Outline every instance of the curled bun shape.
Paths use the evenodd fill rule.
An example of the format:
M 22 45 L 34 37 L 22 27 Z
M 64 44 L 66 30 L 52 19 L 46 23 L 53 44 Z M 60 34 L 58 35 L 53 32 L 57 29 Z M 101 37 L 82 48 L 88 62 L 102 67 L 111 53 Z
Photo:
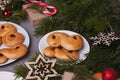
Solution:
M 0 53 L 0 64 L 4 63 L 9 59 L 7 57 Z
M 50 47 L 46 47 L 44 50 L 44 55 L 51 58 L 54 57 L 55 57 L 55 47 L 48 46 Z
M 18 44 L 20 45 L 13 46 L 12 48 L 5 48 L 0 50 L 0 53 L 6 56 L 7 58 L 12 59 L 17 59 L 22 57 L 27 53 L 27 49 L 26 45 L 22 44 Z
M 10 32 L 16 32 L 17 31 L 16 28 L 11 24 L 8 23 L 4 24 L 0 24 L 0 36 L 2 37 L 6 34 Z
M 81 37 L 78 35 L 72 35 L 70 36 L 65 38 L 61 38 L 61 46 L 66 49 L 69 50 L 77 50 L 81 49 L 83 45 L 83 41 L 82 37 Z
M 59 32 L 55 32 L 51 33 L 49 36 L 48 34 L 47 41 L 47 42 L 50 46 L 55 47 L 59 47 L 61 44 L 61 37 L 64 37 L 69 36 L 67 34 Z
M 55 55 L 56 58 L 63 61 L 68 62 L 74 61 L 78 59 L 79 57 L 78 52 L 76 51 L 71 51 L 64 49 L 56 48 L 55 51 L 56 52 Z
M 11 32 L 13 33 L 9 33 L 4 36 L 3 36 L 2 40 L 4 45 L 9 46 L 14 46 L 20 44 L 22 44 L 24 41 L 24 37 L 21 33 L 15 32 Z
M 0 46 L 2 43 L 2 37 L 0 37 Z

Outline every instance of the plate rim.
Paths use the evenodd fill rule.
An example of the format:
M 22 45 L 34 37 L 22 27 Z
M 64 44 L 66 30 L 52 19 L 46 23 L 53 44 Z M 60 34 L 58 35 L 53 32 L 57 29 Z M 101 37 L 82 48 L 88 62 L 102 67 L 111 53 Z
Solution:
M 16 77 L 14 75 L 16 74 L 14 72 L 6 71 L 0 71 L 0 74 L 4 74 L 3 73 L 8 75 L 9 73 L 11 77 L 11 74 L 13 78 L 14 76 L 14 80 Z M 16 80 L 21 80 L 23 78 L 21 77 L 22 78 L 17 78 Z M 8 78 L 7 76 L 6 78 Z

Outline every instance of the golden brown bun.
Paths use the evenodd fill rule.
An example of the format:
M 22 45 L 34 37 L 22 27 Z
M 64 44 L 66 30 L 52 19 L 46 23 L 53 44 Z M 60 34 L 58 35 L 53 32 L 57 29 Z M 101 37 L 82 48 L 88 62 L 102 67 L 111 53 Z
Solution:
M 17 31 L 16 28 L 11 24 L 8 23 L 4 24 L 0 24 L 0 37 L 2 37 L 6 34 L 10 32 L 16 32 Z
M 59 36 L 60 38 L 64 38 L 69 37 L 69 35 L 65 33 L 61 32 L 55 32 L 52 34 L 55 34 Z
M 54 57 L 55 57 L 55 47 L 48 46 L 50 47 L 46 47 L 44 50 L 44 55 L 51 58 Z
M 24 41 L 24 37 L 21 33 L 15 32 L 11 32 L 13 33 L 9 33 L 3 36 L 2 40 L 4 45 L 9 46 L 14 46 L 20 44 L 22 44 Z
M 0 64 L 6 63 L 5 62 L 9 59 L 7 57 L 0 53 Z
M 61 36 L 66 37 L 64 36 L 69 36 L 67 34 L 59 32 L 53 32 L 55 33 L 50 33 L 52 34 L 48 35 L 47 40 L 47 42 L 50 46 L 55 47 L 59 47 L 61 44 Z
M 0 37 L 0 46 L 2 43 L 2 37 Z
M 55 55 L 56 58 L 63 61 L 68 62 L 77 60 L 79 56 L 77 51 L 71 51 L 64 49 L 56 48 L 55 51 L 56 52 Z
M 17 45 L 11 48 L 5 48 L 0 50 L 0 53 L 6 56 L 7 58 L 12 59 L 17 59 L 23 57 L 25 54 L 26 56 L 27 50 L 27 49 L 26 45 L 22 44 L 18 44 L 20 45 Z
M 61 46 L 66 49 L 69 50 L 77 50 L 81 49 L 83 45 L 83 41 L 82 37 L 81 37 L 78 35 L 72 35 L 70 36 L 65 38 L 61 38 Z

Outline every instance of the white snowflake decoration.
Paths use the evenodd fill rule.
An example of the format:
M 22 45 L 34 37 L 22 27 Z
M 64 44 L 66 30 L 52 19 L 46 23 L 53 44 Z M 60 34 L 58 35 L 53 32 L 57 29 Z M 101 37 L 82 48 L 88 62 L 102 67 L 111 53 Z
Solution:
M 111 43 L 116 40 L 119 40 L 120 38 L 115 36 L 115 32 L 105 33 L 100 32 L 97 36 L 89 38 L 94 41 L 93 45 L 103 44 L 109 46 L 110 46 Z
M 0 10 L 5 10 L 5 5 L 11 2 L 9 1 L 11 0 L 0 0 Z
M 5 5 L 2 3 L 0 3 L 0 10 L 5 10 Z
M 10 3 L 10 0 L 0 0 L 0 4 L 3 3 L 6 5 L 8 3 Z

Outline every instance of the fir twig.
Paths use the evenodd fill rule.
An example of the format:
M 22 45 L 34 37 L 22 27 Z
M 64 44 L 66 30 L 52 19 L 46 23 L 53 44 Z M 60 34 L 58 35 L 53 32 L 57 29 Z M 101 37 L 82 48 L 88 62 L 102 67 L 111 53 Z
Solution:
M 87 70 L 88 69 L 83 66 L 84 65 L 74 64 L 75 65 L 67 64 L 66 66 L 64 62 L 63 65 L 59 65 L 59 64 L 57 64 L 55 65 L 55 69 L 58 73 L 62 75 L 66 71 L 72 72 L 76 74 L 76 78 L 80 77 L 80 76 L 84 79 L 86 79 L 86 78 L 90 77 L 90 74 L 89 71 Z M 24 63 L 22 64 L 17 65 L 13 69 L 15 73 L 16 78 L 19 78 L 22 77 L 24 80 L 29 71 L 29 70 L 24 64 Z M 41 53 L 38 52 L 38 53 L 34 54 L 33 57 L 29 61 L 35 61 L 38 55 L 41 55 Z M 50 78 L 49 80 L 61 80 L 61 77 Z M 45 59 L 48 59 L 43 56 Z M 81 74 L 81 75 L 78 75 L 78 74 Z M 79 80 L 79 79 L 76 79 L 76 80 Z M 83 76 L 81 76 L 83 74 Z M 23 73 L 25 73 L 23 74 Z
M 3 21 L 9 21 L 18 23 L 19 22 L 26 17 L 26 13 L 22 10 L 22 6 L 24 3 L 24 1 L 18 0 L 12 0 L 8 5 L 7 3 L 5 7 L 7 11 L 8 10 L 9 10 L 13 13 L 11 15 L 5 16 L 3 14 L 4 11 L 0 10 L 0 20 Z M 18 5 L 18 3 L 19 3 L 19 4 Z
M 15 67 L 13 69 L 15 73 L 16 78 L 21 78 L 21 76 L 24 80 L 25 79 L 29 71 L 29 69 L 24 65 L 26 64 L 18 64 L 20 65 L 15 65 Z

